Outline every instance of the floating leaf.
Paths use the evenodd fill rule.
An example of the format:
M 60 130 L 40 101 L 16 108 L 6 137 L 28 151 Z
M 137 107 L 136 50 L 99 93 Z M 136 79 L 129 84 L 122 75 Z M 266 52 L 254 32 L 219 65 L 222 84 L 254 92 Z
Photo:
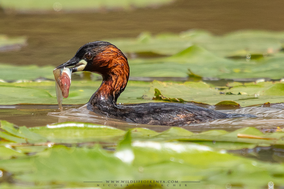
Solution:
M 55 68 L 50 66 L 40 67 L 34 65 L 26 66 L 17 66 L 2 64 L 0 64 L 0 79 L 3 80 L 11 80 L 15 81 L 20 80 L 33 80 L 41 77 L 45 78 L 54 79 L 52 71 Z
M 189 69 L 188 68 L 188 73 L 189 79 L 196 81 L 201 81 L 202 79 L 202 77 L 194 73 Z
M 220 107 L 232 107 L 233 108 L 240 107 L 240 104 L 237 103 L 233 101 L 220 101 L 222 102 L 218 102 L 216 105 L 215 103 L 215 106 Z
M 190 30 L 177 34 L 160 34 L 153 36 L 147 33 L 147 40 L 141 41 L 140 36 L 135 39 L 125 38 L 127 39 L 113 39 L 109 40 L 126 52 L 151 52 L 168 55 L 172 55 L 178 52 L 183 50 L 193 44 L 200 46 L 218 55 L 225 57 L 236 55 L 243 55 L 248 53 L 253 55 L 256 54 L 260 55 L 273 54 L 278 52 L 282 47 L 282 42 L 284 38 L 284 32 L 265 31 L 251 30 L 246 30 L 229 33 L 222 36 L 215 36 L 206 31 L 198 30 Z M 248 57 L 244 56 L 244 60 Z M 145 36 L 146 34 L 141 35 Z
M 83 184 L 89 182 L 95 181 L 116 180 L 129 180 L 133 179 L 133 168 L 124 163 L 113 155 L 106 152 L 99 147 L 96 147 L 92 149 L 84 148 L 68 148 L 61 146 L 56 146 L 47 151 L 45 156 L 40 156 L 33 159 L 32 166 L 37 169 L 29 174 L 27 173 L 20 176 L 21 179 L 30 181 L 43 182 L 66 182 L 73 183 L 75 182 Z
M 111 180 L 149 180 L 153 181 L 162 180 L 175 180 L 180 184 L 184 181 L 198 181 L 198 186 L 202 186 L 210 184 L 223 186 L 229 183 L 233 185 L 242 185 L 250 188 L 256 186 L 262 187 L 271 181 L 278 185 L 283 185 L 284 171 L 283 165 L 279 163 L 266 163 L 258 160 L 241 157 L 230 154 L 222 149 L 231 149 L 252 148 L 258 145 L 264 145 L 277 144 L 279 149 L 284 145 L 283 141 L 284 133 L 280 132 L 271 134 L 264 134 L 257 129 L 252 127 L 243 128 L 232 132 L 228 132 L 223 130 L 213 130 L 200 133 L 193 133 L 179 127 L 173 127 L 168 130 L 161 133 L 152 132 L 141 128 L 133 129 L 127 132 L 122 131 L 112 127 L 99 127 L 93 124 L 73 123 L 64 123 L 43 127 L 29 128 L 29 134 L 36 133 L 47 138 L 56 138 L 60 139 L 69 137 L 64 136 L 60 136 L 61 132 L 52 132 L 60 129 L 65 130 L 66 135 L 71 134 L 70 138 L 75 136 L 74 126 L 84 129 L 76 129 L 77 135 L 90 141 L 89 135 L 93 135 L 93 142 L 99 138 L 103 141 L 109 141 L 111 136 L 118 136 L 118 147 L 114 153 L 110 153 L 97 146 L 87 148 L 83 146 L 77 147 L 68 147 L 57 145 L 51 148 L 31 149 L 38 146 L 31 145 L 20 153 L 19 148 L 20 144 L 12 143 L 8 145 L 18 150 L 16 151 L 0 147 L 0 170 L 4 170 L 13 174 L 13 178 L 18 182 L 33 184 L 36 186 L 40 185 L 53 186 L 60 184 L 84 187 L 93 182 L 99 181 L 99 187 Z M 2 121 L 5 125 L 6 130 L 18 135 L 15 127 L 11 124 Z M 248 138 L 239 138 L 240 134 L 254 137 Z M 31 156 L 27 156 L 22 153 L 32 152 Z M 122 187 L 125 187 L 127 183 L 122 183 Z M 265 140 L 268 138 L 275 138 L 272 140 Z M 15 159 L 8 159 L 12 157 L 18 157 Z M 0 134 L 6 132 L 1 130 Z M 67 139 L 73 143 L 74 141 Z M 89 129 L 94 129 L 95 132 Z
M 11 135 L 5 132 L 0 132 L 0 138 L 4 139 L 11 142 L 22 143 L 26 143 L 26 140 L 23 138 L 19 138 Z
M 15 125 L 6 121 L 1 120 L 0 123 L 1 129 L 2 129 L 11 134 L 17 137 L 21 138 L 25 138 L 25 136 L 19 132 L 19 129 L 17 129 L 13 126 Z
M 159 100 L 171 102 L 177 102 L 182 103 L 186 101 L 180 98 L 169 98 L 162 95 L 160 91 L 156 88 L 154 89 L 155 91 L 154 95 L 153 100 Z
M 114 142 L 116 141 L 123 136 L 125 132 L 119 129 L 112 127 L 101 125 L 86 123 L 67 122 L 65 123 L 61 123 L 50 125 L 46 127 L 33 127 L 29 129 L 29 130 L 46 138 L 50 141 L 60 143 L 64 142 L 65 143 L 85 142 L 94 141 Z
M 25 155 L 12 149 L 10 149 L 6 147 L 1 147 L 0 145 L 0 160 L 7 159 L 9 159 L 13 157 L 21 157 L 25 156 Z
M 227 59 L 218 56 L 197 45 L 193 45 L 170 57 L 160 58 L 145 60 L 142 59 L 130 60 L 130 65 L 131 69 L 130 74 L 131 76 L 150 77 L 188 77 L 188 68 L 197 75 L 204 77 L 215 77 L 223 73 L 232 73 L 234 68 L 242 66 L 242 62 L 237 62 Z
M 70 0 L 72 1 L 62 0 L 58 1 L 52 0 L 47 0 L 43 2 L 39 2 L 35 0 L 29 0 L 13 1 L 13 2 L 6 0 L 1 0 L 0 5 L 6 12 L 12 11 L 16 11 L 22 13 L 48 12 L 55 11 L 59 12 L 60 11 L 68 12 L 73 11 L 81 11 L 83 12 L 87 10 L 94 11 L 94 10 L 99 11 L 105 10 L 106 11 L 112 10 L 129 9 L 133 9 L 133 7 L 141 8 L 154 6 L 171 3 L 173 0 L 143 0 L 145 1 L 137 0 L 125 0 L 121 2 L 113 1 L 107 1 L 99 0 L 95 1 L 89 0 L 84 0 L 80 4 L 78 1 Z
M 55 87 L 55 83 L 50 81 L 43 82 L 35 82 L 13 83 L 0 83 L 0 93 L 1 97 L 0 100 L 0 104 L 6 104 L 4 105 L 13 104 L 25 103 L 40 104 L 57 104 L 56 97 Z M 92 95 L 100 85 L 101 81 L 72 81 L 68 98 L 63 100 L 63 104 L 86 104 Z M 139 98 L 147 90 L 149 86 L 149 82 L 140 82 L 130 81 L 126 89 L 122 94 L 118 100 L 118 103 L 135 103 L 143 101 Z
M 26 45 L 26 38 L 24 37 L 16 37 L 12 38 L 2 34 L 2 36 L 0 33 L 0 52 L 10 51 L 14 50 L 18 50 L 22 47 Z M 0 4 L 1 6 L 1 2 L 0 0 Z
M 14 124 L 10 123 L 6 121 L 1 120 L 0 122 L 1 128 L 2 129 L 7 132 L 0 132 L 0 137 L 5 139 L 9 141 L 13 141 L 19 143 L 23 143 L 28 142 L 32 143 L 39 142 L 46 142 L 46 138 L 43 137 L 37 134 L 32 132 L 24 126 L 17 128 L 15 128 Z
M 141 137 L 145 138 L 150 137 L 157 135 L 158 135 L 158 133 L 152 130 L 145 128 L 134 128 L 132 129 L 131 130 L 131 135 L 133 138 L 137 138 Z
M 235 82 L 227 84 L 230 87 L 222 88 L 221 92 L 218 88 L 212 88 L 207 84 L 203 82 L 186 82 L 182 84 L 174 83 L 153 81 L 150 89 L 148 92 L 144 93 L 143 98 L 148 99 L 153 95 L 157 98 L 154 99 L 161 100 L 169 101 L 172 99 L 181 99 L 185 102 L 200 102 L 208 104 L 214 105 L 222 101 L 234 101 L 234 106 L 239 107 L 239 105 L 243 107 L 253 105 L 262 104 L 267 102 L 272 103 L 283 102 L 284 83 L 260 82 L 262 83 L 246 83 L 244 84 Z M 243 95 L 225 95 L 226 94 L 241 94 Z M 178 103 L 178 100 L 174 101 Z

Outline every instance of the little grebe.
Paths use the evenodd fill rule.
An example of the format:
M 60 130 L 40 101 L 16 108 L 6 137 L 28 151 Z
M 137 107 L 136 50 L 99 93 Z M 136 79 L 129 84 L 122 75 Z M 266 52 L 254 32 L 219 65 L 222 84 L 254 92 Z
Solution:
M 102 83 L 98 90 L 94 93 L 87 104 L 88 109 L 96 113 L 103 114 L 109 117 L 125 120 L 125 121 L 143 124 L 159 125 L 180 126 L 218 119 L 234 117 L 242 117 L 245 115 L 237 114 L 228 114 L 200 107 L 194 105 L 174 103 L 148 103 L 125 105 L 117 105 L 116 103 L 119 96 L 124 90 L 127 84 L 129 77 L 129 72 L 130 70 L 126 56 L 115 46 L 109 42 L 99 41 L 94 41 L 96 42 L 87 43 L 78 50 L 74 57 L 65 63 L 57 67 L 57 69 L 73 66 L 75 66 L 71 68 L 72 72 L 81 71 L 87 71 L 99 73 L 103 79 Z

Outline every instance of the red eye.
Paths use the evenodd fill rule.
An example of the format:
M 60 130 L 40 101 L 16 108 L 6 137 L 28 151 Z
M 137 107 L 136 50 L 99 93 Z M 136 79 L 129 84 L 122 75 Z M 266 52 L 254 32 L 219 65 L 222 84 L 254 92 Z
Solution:
M 92 58 L 92 54 L 89 52 L 88 51 L 85 55 L 85 58 L 89 60 L 93 59 Z

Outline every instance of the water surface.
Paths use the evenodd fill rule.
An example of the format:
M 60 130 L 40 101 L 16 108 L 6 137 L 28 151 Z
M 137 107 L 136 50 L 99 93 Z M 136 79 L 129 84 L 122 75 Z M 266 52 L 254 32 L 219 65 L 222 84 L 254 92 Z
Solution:
M 38 126 L 43 126 L 49 124 L 68 121 L 79 122 L 85 122 L 98 124 L 111 126 L 125 130 L 132 128 L 139 127 L 148 128 L 152 130 L 160 132 L 169 129 L 169 126 L 149 125 L 130 123 L 96 114 L 87 110 L 85 106 L 80 105 L 74 106 L 68 105 L 64 105 L 64 111 L 60 112 L 57 105 L 23 105 L 3 106 L 0 106 L 0 120 L 6 120 L 20 126 L 25 125 L 29 127 Z M 231 131 L 245 127 L 255 127 L 264 132 L 274 132 L 279 127 L 284 127 L 284 104 L 277 104 L 270 107 L 251 107 L 229 110 L 218 110 L 227 113 L 239 113 L 256 115 L 258 118 L 250 118 L 246 117 L 242 118 L 236 118 L 216 120 L 209 122 L 184 126 L 182 128 L 195 132 L 200 132 L 215 129 L 219 129 Z

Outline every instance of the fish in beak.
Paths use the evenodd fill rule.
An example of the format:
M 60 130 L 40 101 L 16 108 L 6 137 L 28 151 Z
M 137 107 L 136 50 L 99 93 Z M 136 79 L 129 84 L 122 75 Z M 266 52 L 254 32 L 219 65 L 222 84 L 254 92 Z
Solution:
M 57 100 L 59 107 L 60 110 L 63 110 L 62 105 L 63 96 L 65 98 L 67 98 L 69 95 L 69 91 L 71 84 L 71 75 L 73 72 L 82 71 L 84 70 L 87 64 L 88 63 L 84 60 L 83 59 L 78 61 L 76 58 L 73 58 L 66 62 L 67 63 L 62 64 L 53 70 L 54 77 L 56 82 L 56 92 Z

